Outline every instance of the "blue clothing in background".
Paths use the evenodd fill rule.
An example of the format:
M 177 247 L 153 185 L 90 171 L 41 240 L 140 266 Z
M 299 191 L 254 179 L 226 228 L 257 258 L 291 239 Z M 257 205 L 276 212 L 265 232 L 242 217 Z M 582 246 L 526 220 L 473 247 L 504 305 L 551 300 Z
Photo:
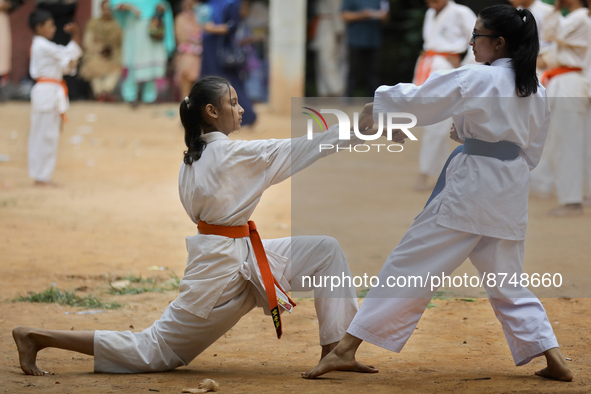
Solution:
M 240 18 L 240 0 L 210 0 L 208 3 L 211 8 L 211 21 L 216 24 L 226 24 L 230 27 L 227 35 L 219 35 L 204 33 L 203 42 L 203 53 L 202 60 L 201 77 L 212 75 L 220 76 L 226 78 L 234 88 L 238 96 L 238 100 L 244 111 L 242 118 L 242 125 L 251 125 L 257 120 L 251 102 L 247 96 L 242 82 L 239 77 L 239 70 L 224 70 L 220 65 L 217 54 L 218 48 L 225 43 L 231 42 L 236 46 L 235 37 L 236 31 Z
M 203 3 L 196 5 L 193 10 L 194 10 L 195 18 L 197 21 L 199 25 L 204 25 L 209 22 L 211 21 L 211 8 L 208 4 L 204 3 Z
M 349 46 L 359 48 L 379 48 L 382 43 L 381 21 L 376 19 L 370 19 L 361 21 L 347 23 L 347 42 Z M 380 10 L 381 2 L 380 0 L 343 0 L 342 11 L 360 12 L 366 9 Z

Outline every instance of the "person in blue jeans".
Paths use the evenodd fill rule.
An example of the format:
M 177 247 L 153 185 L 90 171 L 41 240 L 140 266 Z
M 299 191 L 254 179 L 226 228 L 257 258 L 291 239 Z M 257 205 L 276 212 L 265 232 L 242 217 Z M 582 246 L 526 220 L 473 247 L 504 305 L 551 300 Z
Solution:
M 342 11 L 342 17 L 347 25 L 346 30 L 347 36 L 349 72 L 347 82 L 347 97 L 353 97 L 358 87 L 360 76 L 366 76 L 366 82 L 363 96 L 367 97 L 372 96 L 379 85 L 378 77 L 380 48 L 382 44 L 382 24 L 388 20 L 388 11 L 387 2 L 379 0 L 343 0 Z
M 231 69 L 222 67 L 218 57 L 218 50 L 223 45 L 238 45 L 235 38 L 238 25 L 240 21 L 240 12 L 241 0 L 211 0 L 207 3 L 211 8 L 211 17 L 210 22 L 205 24 L 204 28 L 202 64 L 201 73 L 201 78 L 208 76 L 218 76 L 226 78 L 235 89 L 240 98 L 244 113 L 242 117 L 242 126 L 250 126 L 256 123 L 257 116 L 247 95 L 242 81 L 239 76 L 240 68 L 238 67 Z

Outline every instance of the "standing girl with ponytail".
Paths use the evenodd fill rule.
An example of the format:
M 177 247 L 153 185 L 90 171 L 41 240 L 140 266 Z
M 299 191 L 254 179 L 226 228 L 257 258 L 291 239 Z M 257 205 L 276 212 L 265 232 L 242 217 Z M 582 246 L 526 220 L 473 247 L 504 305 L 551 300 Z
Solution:
M 407 84 L 380 87 L 376 90 L 374 103 L 366 105 L 360 120 L 360 127 L 367 127 L 375 122 L 372 115 L 383 112 L 408 112 L 417 115 L 417 126 L 433 124 L 452 117 L 464 146 L 448 163 L 444 173 L 445 184 L 441 192 L 432 198 L 386 261 L 379 275 L 381 286 L 372 288 L 341 341 L 313 370 L 303 374 L 303 378 L 315 378 L 332 370 L 346 370 L 355 367 L 355 353 L 363 340 L 399 353 L 413 331 L 439 285 L 452 286 L 450 276 L 468 257 L 478 270 L 494 311 L 501 324 L 516 366 L 527 364 L 534 358 L 544 355 L 549 365 L 535 374 L 552 379 L 570 381 L 573 377 L 562 354 L 543 306 L 522 281 L 530 170 L 538 164 L 548 129 L 550 113 L 545 90 L 538 82 L 536 74 L 536 61 L 539 45 L 536 23 L 530 11 L 502 5 L 485 8 L 477 19 L 470 43 L 477 61 L 486 65 L 472 65 L 432 74 L 422 86 Z M 406 285 L 391 286 L 392 278 L 409 278 Z M 410 277 L 416 278 L 413 286 Z
M 258 305 L 274 318 L 269 320 L 280 338 L 282 330 L 280 311 L 291 311 L 295 305 L 285 293 L 293 288 L 302 291 L 314 290 L 322 357 L 329 353 L 344 334 L 358 308 L 356 293 L 352 286 L 334 289 L 312 286 L 328 276 L 352 277 L 346 259 L 337 240 L 322 236 L 303 236 L 261 241 L 255 226 L 249 219 L 267 188 L 285 180 L 325 156 L 361 142 L 352 132 L 350 140 L 339 140 L 338 126 L 334 126 L 308 140 L 306 136 L 298 139 L 242 141 L 231 141 L 227 135 L 239 129 L 244 111 L 239 104 L 235 89 L 224 78 L 206 77 L 197 82 L 180 106 L 180 117 L 185 130 L 186 150 L 179 178 L 179 189 L 181 201 L 188 215 L 197 226 L 198 234 L 186 238 L 188 257 L 186 269 L 179 288 L 179 296 L 169 304 L 161 318 L 150 327 L 139 333 L 110 331 L 61 331 L 18 327 L 13 330 L 13 337 L 18 347 L 21 367 L 26 374 L 44 375 L 35 362 L 38 350 L 52 347 L 94 355 L 94 372 L 123 373 L 139 373 L 171 370 L 190 362 L 236 324 L 242 317 Z M 375 372 L 372 367 L 356 364 L 352 369 L 358 372 Z M 332 144 L 333 150 L 319 149 L 320 144 Z M 365 130 L 366 134 L 375 134 L 376 130 Z

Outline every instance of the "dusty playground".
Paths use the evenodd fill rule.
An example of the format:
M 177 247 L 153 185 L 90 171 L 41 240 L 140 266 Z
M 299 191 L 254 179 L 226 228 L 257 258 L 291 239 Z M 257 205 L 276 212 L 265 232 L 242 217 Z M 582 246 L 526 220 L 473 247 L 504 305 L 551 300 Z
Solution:
M 182 276 L 186 257 L 184 238 L 197 232 L 178 201 L 177 178 L 184 148 L 176 104 L 143 106 L 135 110 L 120 104 L 74 103 L 68 114 L 70 120 L 62 133 L 54 180 L 64 186 L 56 189 L 35 188 L 26 173 L 26 154 L 30 107 L 28 103 L 5 103 L 0 105 L 0 154 L 10 154 L 9 162 L 0 162 L 0 388 L 0 392 L 87 393 L 123 392 L 136 393 L 178 393 L 208 377 L 219 382 L 222 393 L 316 393 L 334 391 L 346 393 L 382 392 L 427 393 L 591 393 L 591 298 L 546 298 L 542 300 L 575 378 L 570 384 L 550 381 L 533 376 L 544 364 L 540 358 L 523 367 L 515 368 L 500 325 L 486 300 L 435 299 L 433 308 L 428 309 L 401 355 L 364 343 L 358 359 L 380 368 L 380 373 L 369 375 L 333 372 L 314 382 L 300 379 L 300 372 L 312 368 L 318 360 L 317 327 L 312 299 L 301 299 L 293 314 L 284 317 L 285 333 L 277 342 L 269 319 L 259 310 L 252 311 L 240 323 L 190 364 L 173 372 L 135 375 L 92 374 L 93 358 L 55 349 L 41 351 L 37 365 L 53 374 L 42 377 L 26 376 L 21 372 L 11 330 L 18 325 L 67 330 L 88 330 L 97 329 L 141 331 L 159 318 L 166 305 L 177 296 L 174 290 L 123 295 L 109 295 L 109 283 L 130 275 L 155 280 L 162 290 L 171 284 L 171 273 Z M 365 190 L 358 187 L 332 200 L 335 207 L 348 213 L 338 221 L 314 227 L 338 238 L 348 258 L 354 274 L 375 273 L 421 209 L 428 195 L 411 192 L 417 166 L 418 144 L 407 144 L 403 153 L 388 161 L 391 168 L 383 163 L 368 182 L 383 183 L 378 196 L 357 212 L 352 208 Z M 562 267 L 590 283 L 591 209 L 581 218 L 555 219 L 543 215 L 557 202 L 530 199 L 530 223 L 526 245 L 526 268 L 534 266 L 536 272 L 561 272 Z M 291 183 L 286 182 L 268 190 L 253 217 L 263 237 L 270 238 L 289 236 L 292 222 L 290 207 Z M 102 299 L 126 304 L 122 308 L 95 314 L 75 314 L 85 308 L 40 303 L 12 302 L 16 297 L 47 290 L 52 285 L 82 296 L 92 294 Z M 286 138 L 290 137 L 290 117 L 271 114 L 264 107 L 260 107 L 260 124 L 255 131 L 242 131 L 232 139 Z M 350 221 L 372 228 L 377 245 L 355 242 L 355 231 L 338 236 L 338 229 Z M 149 270 L 153 266 L 167 268 L 161 271 Z M 320 161 L 318 169 L 331 165 Z

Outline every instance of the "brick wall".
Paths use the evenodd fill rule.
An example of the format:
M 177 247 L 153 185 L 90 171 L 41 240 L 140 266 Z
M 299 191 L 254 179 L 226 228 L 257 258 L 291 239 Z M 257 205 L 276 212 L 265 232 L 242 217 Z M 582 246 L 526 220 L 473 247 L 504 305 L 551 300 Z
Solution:
M 29 0 L 23 6 L 19 8 L 10 15 L 11 30 L 12 38 L 12 67 L 9 76 L 10 80 L 17 83 L 20 79 L 28 74 L 29 62 L 29 50 L 33 37 L 33 33 L 28 25 L 28 17 L 35 6 L 35 0 Z M 91 0 L 79 0 L 75 18 L 83 33 L 91 14 Z

